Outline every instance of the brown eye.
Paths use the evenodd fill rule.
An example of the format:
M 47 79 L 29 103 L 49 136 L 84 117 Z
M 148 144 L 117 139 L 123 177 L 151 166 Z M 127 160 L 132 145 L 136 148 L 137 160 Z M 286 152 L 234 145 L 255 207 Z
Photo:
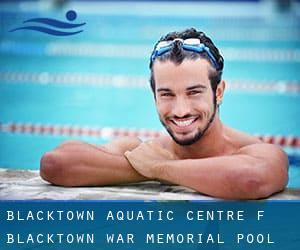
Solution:
M 202 93 L 199 91 L 192 91 L 188 92 L 188 95 L 196 95 Z
M 166 97 L 173 96 L 173 94 L 171 93 L 162 93 L 161 95 L 162 97 Z

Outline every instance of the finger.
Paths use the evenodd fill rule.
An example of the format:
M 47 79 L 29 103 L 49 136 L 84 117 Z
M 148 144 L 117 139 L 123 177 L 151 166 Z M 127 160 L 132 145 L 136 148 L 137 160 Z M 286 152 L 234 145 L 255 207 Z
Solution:
M 171 152 L 165 148 L 161 147 L 162 146 L 158 143 L 156 142 L 154 143 L 158 146 L 154 146 L 153 149 L 153 151 L 154 149 L 156 153 L 166 157 L 170 159 L 176 159 L 176 156 Z
M 163 148 L 161 144 L 159 142 L 155 141 L 149 141 L 148 146 L 153 150 L 158 153 L 169 153 L 169 151 L 167 149 Z
M 126 158 L 130 155 L 131 152 L 130 151 L 126 151 L 124 154 Z
M 158 142 L 154 140 L 151 140 L 146 143 L 150 146 L 157 147 L 161 147 L 160 143 L 158 143 Z
M 150 140 L 146 142 L 148 145 L 153 145 L 155 143 L 154 140 Z
M 153 152 L 159 152 L 162 148 L 159 143 L 158 143 L 154 141 L 150 141 L 146 143 L 147 147 L 147 150 L 151 150 Z
M 132 156 L 134 156 L 131 151 L 126 151 L 124 154 L 124 156 L 128 161 L 132 163 L 134 157 Z

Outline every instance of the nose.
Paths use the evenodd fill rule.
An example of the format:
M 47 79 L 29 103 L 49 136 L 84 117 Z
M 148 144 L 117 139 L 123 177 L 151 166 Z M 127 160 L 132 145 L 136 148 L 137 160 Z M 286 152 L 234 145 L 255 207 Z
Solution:
M 182 97 L 177 97 L 173 107 L 173 115 L 178 117 L 180 118 L 184 117 L 188 115 L 190 115 L 191 109 L 189 101 L 186 98 Z

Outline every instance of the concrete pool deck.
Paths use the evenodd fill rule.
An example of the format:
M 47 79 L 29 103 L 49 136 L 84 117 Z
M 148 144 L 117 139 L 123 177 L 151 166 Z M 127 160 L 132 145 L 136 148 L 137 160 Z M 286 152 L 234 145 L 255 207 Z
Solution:
M 168 185 L 153 181 L 125 185 L 98 187 L 73 187 L 71 188 L 55 186 L 48 183 L 40 178 L 39 171 L 25 170 L 16 170 L 0 168 L 0 199 L 3 200 L 82 200 L 216 200 L 214 198 L 200 194 L 186 187 Z M 268 200 L 300 200 L 300 189 L 287 189 L 282 192 L 269 197 Z

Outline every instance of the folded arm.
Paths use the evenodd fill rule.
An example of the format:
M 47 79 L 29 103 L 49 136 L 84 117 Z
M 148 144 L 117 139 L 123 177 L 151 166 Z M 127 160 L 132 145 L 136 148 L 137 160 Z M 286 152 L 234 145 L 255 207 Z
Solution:
M 284 152 L 276 146 L 268 144 L 254 144 L 243 148 L 234 155 L 197 159 L 175 160 L 169 159 L 156 161 L 153 157 L 163 150 L 152 145 L 140 146 L 131 152 L 125 153 L 134 168 L 139 172 L 145 176 L 170 182 L 191 188 L 199 192 L 207 194 L 212 196 L 230 199 L 254 199 L 263 198 L 268 196 L 283 189 L 287 183 L 288 161 Z M 148 152 L 153 150 L 153 154 L 150 158 L 148 153 L 143 155 L 146 146 Z M 138 157 L 148 158 L 148 160 L 142 160 Z M 149 160 L 152 156 L 152 162 Z M 144 165 L 147 161 L 147 166 Z
M 147 178 L 139 174 L 130 164 L 123 155 L 126 150 L 132 150 L 140 144 L 140 140 L 136 138 L 128 138 L 130 137 L 116 140 L 108 144 L 101 146 L 97 146 L 77 141 L 69 141 L 62 144 L 59 147 L 52 151 L 47 153 L 42 157 L 40 165 L 40 174 L 43 179 L 57 185 L 70 186 L 86 186 L 109 185 L 143 181 L 147 179 Z

